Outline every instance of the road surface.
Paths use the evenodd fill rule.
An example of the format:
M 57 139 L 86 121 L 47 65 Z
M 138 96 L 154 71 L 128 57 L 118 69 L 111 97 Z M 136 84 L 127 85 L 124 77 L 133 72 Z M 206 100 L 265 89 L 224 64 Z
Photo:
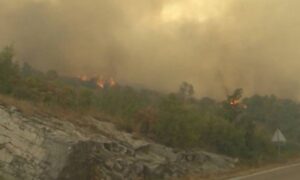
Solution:
M 245 176 L 232 178 L 228 180 L 300 180 L 300 162 L 299 164 L 295 164 L 277 168 L 265 171 L 259 172 Z

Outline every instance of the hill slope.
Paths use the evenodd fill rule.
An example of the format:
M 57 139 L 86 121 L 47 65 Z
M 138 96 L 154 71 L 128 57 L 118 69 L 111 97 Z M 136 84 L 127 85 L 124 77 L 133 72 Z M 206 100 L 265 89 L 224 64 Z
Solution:
M 86 117 L 81 119 L 71 121 L 65 121 L 52 117 L 40 115 L 26 117 L 15 108 L 11 107 L 0 106 L 0 177 L 6 180 L 57 179 L 71 180 L 78 179 L 82 180 L 103 179 L 172 179 L 192 173 L 200 173 L 224 171 L 234 167 L 235 161 L 227 157 L 201 151 L 175 151 L 174 149 L 142 139 L 135 138 L 130 134 L 117 130 L 113 124 L 90 117 Z

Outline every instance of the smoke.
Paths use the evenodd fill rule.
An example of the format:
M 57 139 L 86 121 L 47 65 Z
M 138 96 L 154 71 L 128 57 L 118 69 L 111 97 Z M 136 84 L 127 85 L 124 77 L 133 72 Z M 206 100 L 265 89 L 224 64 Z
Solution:
M 35 67 L 42 70 L 57 69 L 61 74 L 76 75 L 80 74 L 112 76 L 124 83 L 137 84 L 150 88 L 165 91 L 176 91 L 182 81 L 187 81 L 193 84 L 198 96 L 210 96 L 221 98 L 225 96 L 224 88 L 232 91 L 236 88 L 242 87 L 247 95 L 251 95 L 255 93 L 264 94 L 275 94 L 282 97 L 300 98 L 299 60 L 300 54 L 299 48 L 300 12 L 296 10 L 300 3 L 296 0 L 228 0 L 224 1 L 216 0 L 130 0 L 124 1 L 117 0 L 0 0 L 0 47 L 13 43 L 17 52 L 17 60 L 31 63 Z

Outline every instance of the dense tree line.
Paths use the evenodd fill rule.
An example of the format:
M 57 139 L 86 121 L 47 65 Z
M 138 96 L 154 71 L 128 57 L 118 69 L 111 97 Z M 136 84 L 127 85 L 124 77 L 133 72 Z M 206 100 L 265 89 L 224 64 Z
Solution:
M 49 71 L 45 73 L 36 70 L 26 63 L 19 65 L 13 62 L 14 53 L 13 48 L 7 47 L 0 52 L 0 93 L 24 100 L 42 103 L 49 106 L 55 106 L 83 112 L 92 109 L 108 114 L 116 118 L 116 122 L 119 127 L 131 132 L 134 132 L 172 147 L 183 148 L 199 148 L 238 157 L 244 159 L 261 161 L 274 158 L 276 154 L 276 149 L 270 141 L 272 134 L 276 128 L 280 128 L 286 135 L 289 141 L 287 152 L 298 149 L 298 144 L 300 140 L 300 103 L 291 100 L 278 98 L 272 95 L 264 96 L 257 95 L 242 99 L 243 89 L 238 89 L 221 102 L 208 98 L 197 99 L 193 97 L 194 87 L 185 81 L 179 88 L 178 92 L 167 95 L 148 90 L 137 90 L 131 87 L 119 86 L 102 89 L 97 88 L 91 84 L 72 78 L 59 76 L 55 71 Z

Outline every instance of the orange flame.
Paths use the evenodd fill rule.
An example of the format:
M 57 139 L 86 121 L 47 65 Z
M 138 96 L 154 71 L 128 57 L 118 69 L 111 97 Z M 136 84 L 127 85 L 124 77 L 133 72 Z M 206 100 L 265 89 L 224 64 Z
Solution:
M 248 109 L 248 106 L 245 104 L 241 104 L 239 100 L 235 99 L 233 99 L 230 101 L 230 105 L 234 107 L 240 107 L 244 109 Z
M 83 82 L 89 82 L 87 81 L 95 82 L 95 83 L 99 88 L 103 89 L 107 86 L 114 87 L 118 84 L 117 83 L 113 77 L 112 77 L 109 79 L 105 79 L 101 76 L 99 77 L 98 75 L 98 79 L 97 76 L 94 76 L 95 78 L 88 77 L 87 75 L 81 75 L 77 77 L 79 78 L 78 79 Z
M 230 101 L 230 105 L 235 106 L 239 104 L 239 100 L 233 99 Z
M 105 81 L 102 79 L 98 79 L 96 83 L 99 88 L 103 89 L 105 86 Z

